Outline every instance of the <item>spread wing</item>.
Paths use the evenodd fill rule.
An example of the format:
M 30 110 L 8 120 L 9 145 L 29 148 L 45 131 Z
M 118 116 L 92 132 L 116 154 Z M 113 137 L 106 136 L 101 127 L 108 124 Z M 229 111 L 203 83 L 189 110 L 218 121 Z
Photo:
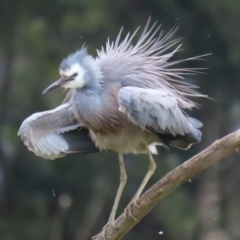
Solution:
M 166 91 L 157 89 L 158 90 L 140 88 L 136 87 L 123 87 L 119 92 L 118 98 L 119 100 L 120 110 L 128 116 L 129 120 L 143 129 L 149 130 L 157 133 L 163 136 L 167 136 L 173 138 L 180 136 L 188 139 L 188 143 L 195 143 L 201 141 L 201 132 L 197 129 L 202 126 L 201 122 L 196 119 L 188 117 L 182 110 L 179 106 L 176 98 Z
M 88 130 L 81 128 L 81 124 L 76 121 L 72 112 L 71 105 L 66 103 L 54 109 L 49 111 L 42 112 L 36 113 L 24 120 L 17 134 L 22 137 L 21 138 L 26 146 L 37 155 L 44 158 L 51 159 L 62 157 L 69 153 L 74 153 L 78 152 L 82 153 L 87 152 L 97 151 L 96 147 L 90 138 L 88 134 Z

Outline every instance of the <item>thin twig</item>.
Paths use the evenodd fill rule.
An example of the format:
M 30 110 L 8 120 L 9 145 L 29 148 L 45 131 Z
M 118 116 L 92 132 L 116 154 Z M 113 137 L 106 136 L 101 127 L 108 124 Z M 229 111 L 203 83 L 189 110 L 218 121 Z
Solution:
M 132 212 L 134 217 L 138 219 L 138 221 L 135 221 L 129 216 L 126 220 L 122 214 L 115 222 L 116 228 L 110 225 L 108 227 L 105 234 L 107 240 L 119 240 L 131 229 L 154 207 L 165 197 L 172 191 L 180 185 L 187 181 L 203 170 L 232 152 L 237 151 L 240 147 L 240 130 L 237 131 L 232 133 L 217 141 L 216 141 L 207 148 L 201 152 L 179 166 L 173 170 L 161 179 L 156 183 L 147 191 L 142 195 L 138 201 L 139 208 L 136 206 L 132 206 Z M 94 240 L 103 240 L 104 238 L 100 232 L 98 235 L 94 237 Z

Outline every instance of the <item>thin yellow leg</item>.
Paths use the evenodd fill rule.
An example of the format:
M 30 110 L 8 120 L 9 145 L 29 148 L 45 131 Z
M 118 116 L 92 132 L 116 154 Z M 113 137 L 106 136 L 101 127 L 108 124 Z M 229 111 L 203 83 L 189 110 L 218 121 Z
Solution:
M 121 154 L 119 154 L 118 157 L 119 157 L 120 175 L 120 183 L 115 200 L 111 213 L 109 218 L 109 222 L 112 222 L 112 224 L 115 220 L 115 218 L 117 210 L 122 193 L 124 188 L 126 184 L 127 178 L 127 176 L 124 163 L 123 155 Z
M 146 185 L 153 174 L 155 172 L 156 168 L 156 164 L 149 149 L 147 150 L 149 161 L 149 165 L 148 170 L 141 184 L 136 193 L 131 201 L 128 205 L 124 212 L 124 217 L 127 218 L 127 214 L 129 211 L 129 215 L 136 221 L 138 220 L 133 216 L 131 209 L 132 204 L 134 204 L 138 207 L 137 201 L 139 198 Z
M 109 226 L 110 225 L 111 225 L 116 228 L 115 222 L 115 218 L 117 210 L 122 193 L 124 188 L 126 184 L 127 178 L 127 176 L 124 163 L 123 155 L 121 154 L 118 155 L 119 160 L 120 172 L 120 184 L 117 193 L 112 210 L 107 224 L 104 227 L 102 231 L 101 235 L 104 240 L 108 240 L 106 238 L 106 233 Z M 97 237 L 98 235 L 94 237 L 93 238 L 93 239 Z
M 151 177 L 154 173 L 156 169 L 156 164 L 149 149 L 148 150 L 149 165 L 148 170 L 140 186 L 137 191 L 132 200 L 135 200 L 139 198 L 146 185 Z

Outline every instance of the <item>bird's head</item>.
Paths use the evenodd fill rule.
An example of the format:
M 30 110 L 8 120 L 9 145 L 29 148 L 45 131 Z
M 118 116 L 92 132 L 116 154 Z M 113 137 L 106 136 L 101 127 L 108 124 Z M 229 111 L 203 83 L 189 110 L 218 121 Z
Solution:
M 44 94 L 58 87 L 67 88 L 71 89 L 74 88 L 81 89 L 86 86 L 88 85 L 97 84 L 102 77 L 102 74 L 100 70 L 96 64 L 93 58 L 89 55 L 87 53 L 85 48 L 82 48 L 82 49 L 74 53 L 69 55 L 68 57 L 64 59 L 60 65 L 59 71 L 61 76 L 61 78 L 52 84 L 43 91 L 43 95 Z

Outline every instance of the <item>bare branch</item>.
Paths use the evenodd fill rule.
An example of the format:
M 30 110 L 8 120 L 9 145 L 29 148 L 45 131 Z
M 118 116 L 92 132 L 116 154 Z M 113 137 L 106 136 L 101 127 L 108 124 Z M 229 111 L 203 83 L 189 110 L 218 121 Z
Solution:
M 173 170 L 161 179 L 156 183 L 147 191 L 142 195 L 138 201 L 140 208 L 133 206 L 132 209 L 133 216 L 139 220 L 135 221 L 129 216 L 126 220 L 122 214 L 115 222 L 117 228 L 112 227 L 110 224 L 106 230 L 106 240 L 119 240 L 131 229 L 154 207 L 165 197 L 172 191 L 180 185 L 187 181 L 206 168 L 229 154 L 234 151 L 238 151 L 238 148 L 240 148 L 240 130 L 232 133 L 219 140 L 216 141 L 207 148 L 187 161 L 182 164 L 178 167 Z M 104 239 L 101 233 L 94 237 L 94 240 L 104 240 Z

